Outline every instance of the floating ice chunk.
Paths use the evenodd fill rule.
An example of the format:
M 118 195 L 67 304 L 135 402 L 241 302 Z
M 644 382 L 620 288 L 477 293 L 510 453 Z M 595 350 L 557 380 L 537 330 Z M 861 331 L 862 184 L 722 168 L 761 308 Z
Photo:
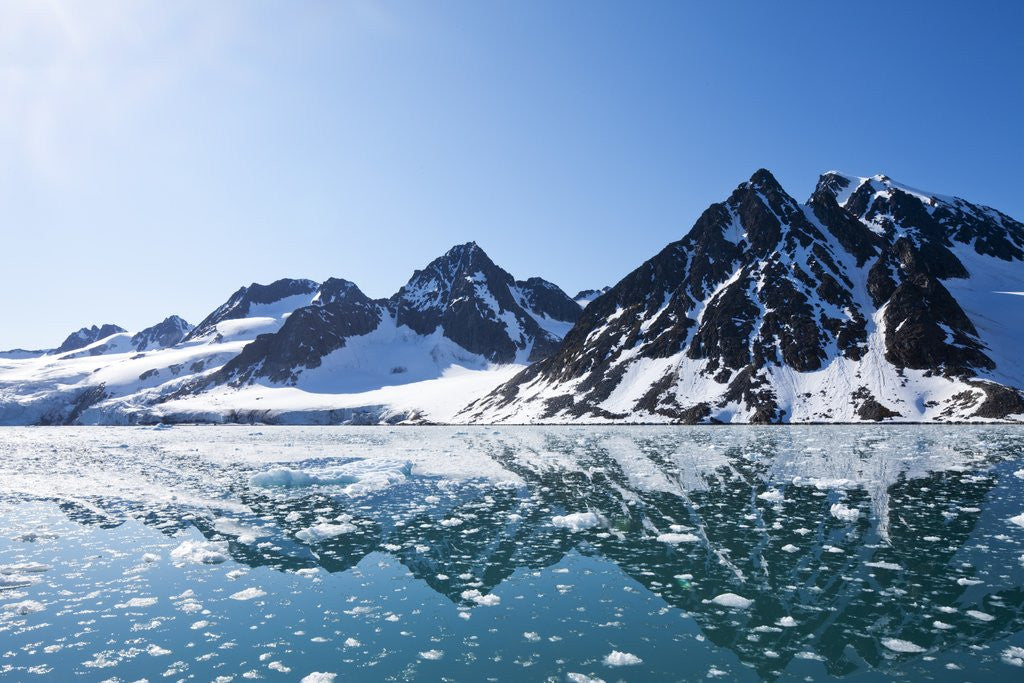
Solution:
M 955 628 L 955 627 L 947 623 L 943 622 L 939 620 L 934 620 L 932 624 L 933 627 L 940 630 L 951 630 Z
M 531 642 L 537 642 L 541 640 L 541 638 L 539 634 L 535 632 L 524 632 L 523 635 L 524 639 Z
M 978 580 L 961 577 L 961 578 L 957 579 L 957 584 L 961 586 L 969 586 L 978 585 L 984 582 Z
M 1024 648 L 1014 646 L 1010 646 L 1001 653 L 1001 658 L 1003 662 L 1013 666 L 1024 667 Z
M 150 644 L 147 648 L 147 653 L 152 656 L 160 656 L 170 654 L 171 650 L 163 648 L 155 644 Z
M 349 523 L 334 524 L 328 523 L 320 523 L 299 531 L 295 535 L 298 539 L 309 544 L 313 544 L 348 533 L 356 531 L 356 526 Z
M 463 524 L 463 520 L 456 517 L 446 519 L 442 520 L 438 523 L 442 526 L 447 527 L 452 527 L 459 526 Z
M 22 563 L 0 565 L 0 574 L 13 574 L 36 573 L 40 573 L 48 571 L 52 568 L 50 565 L 34 562 Z
M 748 609 L 754 602 L 751 600 L 730 592 L 718 595 L 709 601 L 703 601 L 726 607 L 738 609 Z
M 481 606 L 493 606 L 499 604 L 501 600 L 499 596 L 492 594 L 483 595 L 478 589 L 472 589 L 461 592 L 462 599 L 472 601 Z
M 600 514 L 593 512 L 581 512 L 564 515 L 554 516 L 552 519 L 552 525 L 559 527 L 567 528 L 573 531 L 579 531 L 591 528 L 598 527 L 607 526 L 607 520 Z
M 120 609 L 148 607 L 158 603 L 158 597 L 136 597 L 130 599 L 123 603 L 115 604 L 115 607 Z
M 18 574 L 0 574 L 0 589 L 28 586 L 36 583 L 38 579 L 35 577 Z
M 161 558 L 160 554 L 147 552 L 142 555 L 142 561 L 148 563 L 153 563 L 158 562 Z
M 836 503 L 831 506 L 830 512 L 833 517 L 845 522 L 855 522 L 859 517 L 860 513 L 859 509 L 851 508 L 842 503 Z
M 419 653 L 420 657 L 425 660 L 438 660 L 442 658 L 444 654 L 443 650 L 431 649 L 432 650 L 423 651 Z
M 572 683 L 605 683 L 604 679 L 598 678 L 575 672 L 570 672 L 566 674 L 566 680 Z
M 757 498 L 772 503 L 780 503 L 784 501 L 784 496 L 779 490 L 770 490 L 758 495 Z
M 977 610 L 966 610 L 966 614 L 971 617 L 979 621 L 986 622 L 994 621 L 995 617 L 994 616 Z
M 614 650 L 603 659 L 605 665 L 615 667 L 636 665 L 642 663 L 643 659 L 631 653 Z
M 343 482 L 326 480 L 312 475 L 304 471 L 288 468 L 279 467 L 267 471 L 254 474 L 249 477 L 249 485 L 266 488 L 277 487 L 304 487 L 321 484 L 342 483 L 352 483 L 355 479 L 347 476 Z
M 287 514 L 284 518 L 284 522 L 294 522 L 299 520 L 302 516 L 298 512 L 293 510 Z
M 3 611 L 23 615 L 44 611 L 45 607 L 42 603 L 32 600 L 24 600 L 26 601 L 4 604 L 2 607 Z
M 780 549 L 783 551 L 789 553 L 793 553 L 798 551 L 799 549 L 798 547 L 792 544 L 787 544 Z
M 1010 522 L 1020 527 L 1024 527 L 1024 513 L 1013 517 L 1009 519 Z
M 352 637 L 348 637 L 344 642 L 344 647 L 359 647 L 363 644 L 360 641 Z
M 265 596 L 266 592 L 259 588 L 251 587 L 235 593 L 229 596 L 232 599 L 242 601 L 249 600 Z
M 796 620 L 791 616 L 785 616 L 781 618 L 775 623 L 779 626 L 789 628 L 797 626 Z
M 312 672 L 301 679 L 300 683 L 332 683 L 336 678 L 337 674 L 324 672 Z
M 200 630 L 205 628 L 209 626 L 211 622 L 207 620 L 201 620 L 193 623 L 190 627 L 193 630 Z
M 665 533 L 657 536 L 656 540 L 660 542 L 674 544 L 695 542 L 700 539 L 695 535 L 690 533 Z
M 227 541 L 184 541 L 170 553 L 171 558 L 177 562 L 190 562 L 200 564 L 217 564 L 229 560 Z
M 921 653 L 926 651 L 924 648 L 909 641 L 895 638 L 882 639 L 881 644 L 888 649 L 895 652 L 906 653 Z
M 291 673 L 291 668 L 285 665 L 279 661 L 272 661 L 267 665 L 269 669 L 277 671 L 283 673 Z
M 865 566 L 872 568 L 887 569 L 885 570 L 898 571 L 903 570 L 902 566 L 897 564 L 885 561 L 878 561 L 876 562 L 866 562 Z
M 57 534 L 54 533 L 47 530 L 41 530 L 37 531 L 28 531 L 13 537 L 13 540 L 25 542 L 34 542 L 38 540 L 50 540 L 58 538 Z

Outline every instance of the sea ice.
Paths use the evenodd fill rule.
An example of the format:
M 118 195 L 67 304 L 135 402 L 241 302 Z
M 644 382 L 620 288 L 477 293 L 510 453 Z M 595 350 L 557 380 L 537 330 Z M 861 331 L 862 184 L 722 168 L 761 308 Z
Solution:
M 611 666 L 615 667 L 636 665 L 642 663 L 643 659 L 631 653 L 614 650 L 604 658 L 604 662 L 607 666 Z
M 885 638 L 887 639 L 882 639 L 881 644 L 888 649 L 895 652 L 906 653 L 918 653 L 925 652 L 926 649 L 909 641 L 895 638 Z
M 753 601 L 731 592 L 727 592 L 719 595 L 710 600 L 704 602 L 710 602 L 721 606 L 738 609 L 746 609 L 752 605 Z
M 215 564 L 224 562 L 229 559 L 227 541 L 184 541 L 170 553 L 171 558 L 179 563 L 190 562 L 200 564 Z
M 573 531 L 579 531 L 591 528 L 603 526 L 607 526 L 607 520 L 600 514 L 593 512 L 580 512 L 565 515 L 555 516 L 551 519 L 554 526 L 567 528 Z

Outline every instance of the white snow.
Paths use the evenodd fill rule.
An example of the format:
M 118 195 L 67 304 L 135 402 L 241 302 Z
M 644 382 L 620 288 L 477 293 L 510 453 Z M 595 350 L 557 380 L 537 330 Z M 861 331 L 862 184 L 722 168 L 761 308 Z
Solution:
M 313 544 L 348 533 L 350 533 L 356 530 L 356 526 L 349 523 L 334 524 L 325 522 L 317 524 L 301 530 L 295 534 L 296 538 L 309 544 Z
M 672 544 L 687 543 L 699 541 L 699 539 L 696 535 L 689 533 L 665 533 L 657 536 L 656 539 L 660 542 Z
M 845 522 L 855 522 L 859 517 L 861 512 L 857 509 L 851 508 L 842 503 L 835 503 L 830 508 L 830 512 L 833 517 Z

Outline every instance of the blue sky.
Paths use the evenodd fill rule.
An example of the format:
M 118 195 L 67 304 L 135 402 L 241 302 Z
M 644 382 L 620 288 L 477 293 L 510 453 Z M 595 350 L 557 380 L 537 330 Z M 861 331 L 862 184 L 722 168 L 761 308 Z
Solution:
M 836 169 L 862 175 L 883 172 L 909 185 L 980 201 L 1024 219 L 1021 191 L 1024 3 L 622 2 L 116 2 L 0 2 L 0 219 L 2 242 L 0 348 L 50 346 L 81 325 L 111 321 L 135 330 L 177 312 L 195 323 L 242 284 L 285 277 L 350 278 L 372 296 L 389 296 L 410 274 L 455 243 L 474 240 L 517 278 L 540 274 L 569 291 L 613 283 L 690 227 L 701 212 L 762 166 L 772 170 L 791 194 L 805 200 L 821 171 Z

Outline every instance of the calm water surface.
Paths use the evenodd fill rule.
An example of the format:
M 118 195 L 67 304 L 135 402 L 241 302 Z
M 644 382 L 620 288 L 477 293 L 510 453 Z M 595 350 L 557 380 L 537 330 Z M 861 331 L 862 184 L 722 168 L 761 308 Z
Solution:
M 11 428 L 0 430 L 0 679 L 65 681 L 174 681 L 315 680 L 587 681 L 766 680 L 1011 680 L 1024 675 L 1024 431 L 1011 427 L 591 428 L 308 428 L 180 427 L 164 430 L 141 428 Z

